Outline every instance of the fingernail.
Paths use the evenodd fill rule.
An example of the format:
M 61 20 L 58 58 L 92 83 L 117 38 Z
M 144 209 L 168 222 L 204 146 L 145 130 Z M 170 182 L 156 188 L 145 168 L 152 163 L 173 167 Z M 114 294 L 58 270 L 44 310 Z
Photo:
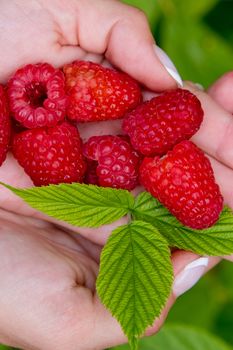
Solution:
M 161 48 L 156 45 L 154 45 L 155 52 L 161 62 L 167 71 L 177 83 L 178 85 L 178 86 L 182 87 L 183 85 L 182 79 L 181 78 L 175 66 L 169 57 Z
M 200 258 L 195 260 L 188 264 L 175 278 L 175 280 L 173 286 L 173 292 L 176 297 L 177 297 L 183 294 L 194 286 L 202 276 L 204 273 L 209 261 L 208 257 L 202 257 Z

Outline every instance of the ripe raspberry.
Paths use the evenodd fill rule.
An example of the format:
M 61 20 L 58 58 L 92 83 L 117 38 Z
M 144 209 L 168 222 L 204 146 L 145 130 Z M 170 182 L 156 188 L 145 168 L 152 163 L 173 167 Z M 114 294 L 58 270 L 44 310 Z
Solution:
M 93 184 L 97 182 L 93 174 L 94 166 L 95 168 L 94 160 L 96 164 L 96 172 L 98 179 L 98 185 L 105 187 L 111 187 L 131 190 L 135 188 L 138 183 L 138 176 L 140 159 L 137 153 L 127 141 L 118 136 L 104 135 L 106 136 L 93 136 L 84 144 L 83 151 L 84 155 L 88 160 L 92 160 L 91 168 L 91 175 L 86 174 Z
M 10 139 L 10 131 L 11 129 L 10 124 L 10 120 L 8 107 L 5 93 L 4 89 L 0 84 L 0 167 L 6 158 L 6 155 L 8 150 Z
M 175 145 L 183 140 L 188 139 L 198 131 L 203 119 L 203 111 L 200 103 L 196 96 L 187 90 L 177 89 L 169 91 L 142 104 L 126 116 L 123 122 L 123 130 L 130 136 L 131 142 L 134 148 L 143 154 L 148 156 L 157 155 L 163 155 Z
M 30 64 L 18 70 L 8 83 L 8 92 L 10 104 L 10 109 L 15 119 L 25 126 L 27 128 L 35 128 L 47 126 L 49 127 L 54 126 L 60 121 L 64 120 L 67 104 L 67 97 L 65 94 L 65 83 L 64 74 L 59 70 L 46 63 L 34 64 Z
M 145 188 L 165 206 L 169 209 L 172 214 L 185 225 L 195 229 L 203 229 L 212 226 L 218 219 L 223 207 L 223 199 L 219 187 L 215 182 L 214 174 L 210 163 L 202 151 L 190 141 L 182 141 L 180 144 L 176 145 L 172 151 L 168 152 L 167 156 L 161 159 L 159 157 L 151 158 L 145 158 L 140 169 L 140 179 Z
M 63 183 L 81 182 L 85 173 L 86 167 L 82 154 L 81 141 L 78 131 L 75 127 L 66 122 L 64 122 L 52 128 L 44 128 L 29 130 L 27 130 L 17 135 L 15 135 L 13 143 L 13 154 L 25 171 L 31 178 L 36 186 Z
M 83 122 L 91 121 L 108 120 L 118 119 L 123 117 L 125 113 L 136 107 L 141 101 L 141 93 L 140 88 L 137 82 L 126 74 L 112 69 L 102 67 L 101 65 L 95 63 L 82 61 L 76 61 L 71 64 L 66 65 L 63 69 L 65 73 L 67 92 L 70 98 L 67 113 L 68 118 L 72 120 Z

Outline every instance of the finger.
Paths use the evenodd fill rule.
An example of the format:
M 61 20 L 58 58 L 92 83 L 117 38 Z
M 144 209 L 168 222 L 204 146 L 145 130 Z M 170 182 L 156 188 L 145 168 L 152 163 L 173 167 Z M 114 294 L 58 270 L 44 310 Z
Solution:
M 44 58 L 42 59 L 58 68 L 64 66 L 64 65 L 76 60 L 83 60 L 95 62 L 101 64 L 103 60 L 103 56 L 98 54 L 88 53 L 80 47 L 71 45 L 65 45 L 63 46 L 57 45 L 54 50 L 48 51 L 48 52 L 47 56 L 43 57 Z
M 0 168 L 0 182 L 13 186 L 23 188 L 30 187 L 34 186 L 31 180 L 26 174 L 23 169 L 14 158 L 11 153 L 9 153 L 6 160 Z M 29 207 L 26 203 L 3 186 L 0 186 L 0 208 L 7 210 L 11 212 L 19 213 L 23 215 L 34 216 L 36 210 Z
M 167 304 L 160 317 L 155 321 L 154 325 L 147 330 L 146 335 L 150 335 L 156 333 L 160 328 L 164 322 L 169 311 L 176 299 L 178 293 L 180 295 L 192 287 L 199 279 L 204 274 L 216 265 L 221 259 L 217 258 L 199 257 L 199 256 L 189 252 L 178 251 L 173 254 L 172 260 L 174 269 L 175 280 L 173 292 L 167 303 Z M 90 344 L 96 343 L 96 349 L 101 349 L 111 347 L 127 341 L 118 323 L 103 306 L 100 302 L 97 296 L 95 295 L 93 312 L 95 316 L 98 315 L 96 321 L 89 338 Z
M 201 102 L 204 112 L 204 119 L 200 129 L 196 135 L 191 139 L 202 149 L 208 154 L 214 158 L 221 162 L 227 166 L 233 169 L 233 118 L 231 114 L 226 111 L 208 95 L 205 92 L 198 89 L 192 84 L 186 82 L 185 88 L 189 89 L 193 93 L 198 97 Z
M 211 257 L 205 256 L 201 257 L 195 254 L 190 252 L 177 250 L 173 253 L 172 262 L 173 262 L 175 278 L 173 286 L 173 293 L 176 297 L 180 296 L 190 289 L 198 282 L 200 278 L 222 260 L 218 257 Z
M 227 260 L 231 262 L 233 262 L 233 255 L 229 255 L 231 256 L 223 256 L 224 259 Z
M 233 170 L 211 157 L 207 157 L 209 158 L 213 168 L 216 180 L 216 181 L 220 187 L 221 192 L 224 198 L 224 203 L 233 209 L 233 190 L 232 186 L 233 180 Z
M 49 63 L 58 68 L 63 66 L 75 60 L 80 59 L 78 60 L 83 60 L 87 54 L 84 50 L 77 46 L 72 46 L 66 45 L 68 46 L 62 46 L 58 44 L 52 49 L 47 51 L 47 55 L 43 56 L 43 61 L 45 61 Z
M 233 97 L 232 99 L 233 93 L 233 71 L 232 71 L 225 74 L 212 85 L 208 90 L 209 95 L 217 102 L 226 110 L 231 113 L 233 113 Z
M 177 81 L 182 84 L 181 80 L 174 66 L 170 60 L 160 49 L 156 49 L 153 37 L 150 31 L 148 23 L 144 14 L 135 8 L 123 4 L 113 0 L 106 1 L 102 0 L 99 1 L 93 0 L 82 2 L 77 12 L 78 34 L 78 43 L 84 51 L 104 54 L 109 59 L 111 63 L 129 74 L 149 88 L 158 91 L 174 87 L 177 85 Z M 94 32 L 91 28 L 95 28 Z

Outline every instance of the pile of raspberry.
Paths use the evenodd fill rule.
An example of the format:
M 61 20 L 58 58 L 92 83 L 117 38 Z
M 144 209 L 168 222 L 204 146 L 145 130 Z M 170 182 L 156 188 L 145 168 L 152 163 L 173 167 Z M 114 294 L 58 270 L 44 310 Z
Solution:
M 197 97 L 187 90 L 179 89 L 167 91 L 149 100 L 143 101 L 140 84 L 125 73 L 90 62 L 76 61 L 57 70 L 48 63 L 29 64 L 16 71 L 5 87 L 0 85 L 0 166 L 4 162 L 8 150 L 11 150 L 14 156 L 36 186 L 77 182 L 132 191 L 136 186 L 141 185 L 171 211 L 173 215 L 185 225 L 195 229 L 202 229 L 212 226 L 218 219 L 223 207 L 223 198 L 216 183 L 210 162 L 201 150 L 189 140 L 199 129 L 203 120 L 203 110 Z M 121 131 L 116 135 L 104 134 L 101 130 L 104 121 L 112 122 L 118 119 L 121 123 Z M 92 136 L 88 139 L 82 140 L 79 132 L 83 127 L 92 129 Z M 98 133 L 93 135 L 94 126 L 98 128 Z

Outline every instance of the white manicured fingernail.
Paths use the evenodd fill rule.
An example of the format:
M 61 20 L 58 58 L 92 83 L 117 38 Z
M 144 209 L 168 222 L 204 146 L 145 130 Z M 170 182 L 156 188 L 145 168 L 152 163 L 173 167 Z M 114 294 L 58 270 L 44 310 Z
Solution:
M 205 271 L 209 261 L 208 257 L 202 257 L 200 258 L 195 260 L 188 264 L 175 278 L 175 280 L 173 286 L 173 292 L 176 297 L 177 297 L 183 294 L 194 286 L 202 276 L 203 275 Z
M 155 45 L 154 46 L 155 52 L 161 62 L 169 74 L 170 74 L 180 87 L 184 86 L 181 78 L 175 66 L 167 54 L 159 47 Z

